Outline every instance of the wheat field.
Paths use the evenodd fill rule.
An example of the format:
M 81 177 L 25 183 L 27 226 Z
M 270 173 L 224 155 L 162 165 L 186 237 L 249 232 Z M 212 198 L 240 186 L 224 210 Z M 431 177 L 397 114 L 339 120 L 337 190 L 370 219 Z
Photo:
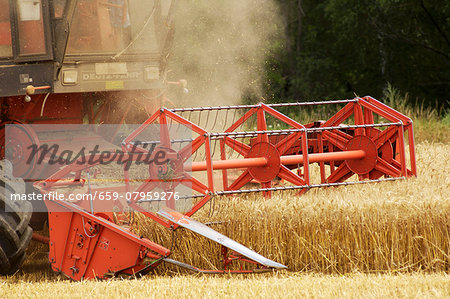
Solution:
M 29 250 L 29 256 L 22 270 L 12 276 L 0 278 L 0 298 L 66 297 L 77 298 L 106 296 L 123 297 L 244 297 L 310 297 L 315 298 L 338 297 L 400 298 L 421 297 L 445 298 L 450 296 L 450 199 L 449 194 L 450 179 L 446 170 L 450 168 L 448 156 L 450 145 L 424 142 L 416 145 L 419 177 L 401 181 L 312 190 L 299 198 L 291 193 L 279 193 L 269 200 L 265 200 L 259 195 L 231 198 L 218 198 L 203 208 L 195 218 L 203 222 L 213 222 L 212 227 L 263 255 L 288 266 L 290 270 L 266 274 L 242 276 L 223 275 L 213 276 L 189 274 L 171 266 L 161 265 L 156 272 L 142 279 L 81 282 L 72 282 L 51 271 L 46 260 L 48 249 L 42 245 L 33 244 Z M 133 227 L 135 231 L 173 250 L 172 258 L 204 268 L 220 268 L 220 247 L 204 238 L 180 229 L 175 233 L 137 216 Z
M 299 198 L 292 193 L 276 193 L 272 199 L 266 200 L 257 194 L 233 198 L 219 198 L 202 209 L 195 218 L 205 223 L 213 223 L 213 228 L 269 258 L 287 265 L 291 271 L 308 271 L 332 274 L 342 274 L 356 272 L 373 272 L 448 271 L 450 267 L 450 202 L 449 193 L 450 179 L 446 172 L 450 167 L 450 161 L 447 157 L 450 145 L 421 143 L 417 146 L 419 171 L 418 177 L 400 181 L 312 190 Z M 169 248 L 174 248 L 173 258 L 204 268 L 220 267 L 220 246 L 204 238 L 183 230 L 173 233 L 144 218 L 137 218 L 135 231 Z
M 372 275 L 356 274 L 344 276 L 309 274 L 278 274 L 269 275 L 231 276 L 192 276 L 180 275 L 175 277 L 159 276 L 148 276 L 142 279 L 124 280 L 113 280 L 104 282 L 94 281 L 75 282 L 54 279 L 31 282 L 26 280 L 6 281 L 0 281 L 0 298 L 7 298 L 106 298 L 238 298 L 382 298 L 448 298 L 450 294 L 450 276 L 445 274 L 429 274 L 425 275 L 420 273 L 403 275 Z

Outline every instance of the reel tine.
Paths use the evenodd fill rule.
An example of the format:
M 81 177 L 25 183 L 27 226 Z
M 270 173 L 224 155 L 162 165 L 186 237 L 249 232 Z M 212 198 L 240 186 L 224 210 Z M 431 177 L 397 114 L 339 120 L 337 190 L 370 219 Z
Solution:
M 194 153 L 194 157 L 193 157 L 192 161 L 197 161 L 197 159 L 196 159 L 198 154 L 198 150 L 197 149 Z
M 238 109 L 234 109 L 234 113 L 232 123 L 234 124 L 236 120 L 236 117 Z
M 199 118 L 198 123 L 199 127 L 202 127 L 201 122 L 202 114 L 202 110 L 199 110 L 198 117 Z
M 225 109 L 226 112 L 224 124 L 222 130 L 223 131 L 225 131 L 227 127 L 228 118 L 229 110 L 230 109 Z
M 218 116 L 219 112 L 219 109 L 216 110 L 216 115 L 214 121 L 213 126 L 211 131 L 213 132 L 216 130 L 214 130 L 216 126 Z
M 214 144 L 212 148 L 212 158 L 214 158 L 216 153 L 216 150 L 217 142 L 220 140 L 216 139 L 211 141 L 214 143 Z
M 205 130 L 210 132 L 212 131 L 211 128 L 208 128 L 209 120 L 211 112 L 211 110 L 206 110 L 207 116 L 206 123 L 203 127 L 205 128 Z M 210 108 L 212 108 L 211 106 Z

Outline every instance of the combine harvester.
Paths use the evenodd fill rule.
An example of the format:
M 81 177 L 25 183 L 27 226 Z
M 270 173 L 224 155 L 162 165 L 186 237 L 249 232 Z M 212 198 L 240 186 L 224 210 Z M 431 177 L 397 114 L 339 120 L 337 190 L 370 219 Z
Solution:
M 164 93 L 170 84 L 185 88 L 185 81 L 167 82 L 167 63 L 174 37 L 175 0 L 123 1 L 119 4 L 101 0 L 50 0 L 16 1 L 0 0 L 0 65 L 1 69 L 0 92 L 0 275 L 13 274 L 22 265 L 30 238 L 49 244 L 49 260 L 53 269 L 75 280 L 112 277 L 120 275 L 144 274 L 165 261 L 196 271 L 211 273 L 246 273 L 285 268 L 224 236 L 190 217 L 214 197 L 259 192 L 269 198 L 273 191 L 296 190 L 301 194 L 311 188 L 336 186 L 398 179 L 416 175 L 412 120 L 370 97 L 339 101 L 175 109 L 159 108 L 169 102 Z M 27 162 L 29 147 L 42 145 L 52 139 L 64 139 L 64 126 L 89 124 L 96 128 L 101 124 L 134 124 L 141 125 L 117 146 L 115 134 L 96 131 L 90 132 L 95 143 L 122 152 L 115 159 L 126 159 L 137 162 L 144 154 L 155 159 L 165 156 L 164 163 L 148 163 L 136 168 L 113 169 L 113 173 L 121 175 L 108 184 L 96 178 L 96 172 L 107 166 L 80 160 L 73 161 L 67 165 Z M 170 250 L 132 233 L 126 226 L 130 208 L 173 230 L 184 227 L 222 244 L 224 270 L 204 270 L 170 259 Z M 291 118 L 284 111 L 296 109 L 301 112 L 320 105 L 333 105 L 335 114 L 309 124 Z M 48 198 L 44 202 L 9 202 L 10 194 L 34 194 L 36 188 Z M 89 201 L 66 201 L 54 199 L 55 194 L 78 194 L 91 196 Z M 33 233 L 29 223 L 38 231 L 46 222 L 48 216 L 50 239 Z M 64 147 L 71 149 L 78 147 L 85 136 L 67 141 Z M 150 198 L 151 193 L 172 194 L 165 200 Z M 254 265 L 254 270 L 238 269 L 245 261 Z M 112 195 L 119 199 L 107 204 L 103 199 Z M 50 129 L 41 130 L 40 123 Z M 102 160 L 99 153 L 93 160 Z M 28 181 L 25 190 L 22 179 Z
M 47 179 L 36 184 L 43 194 L 59 192 L 78 192 L 72 187 L 79 184 L 80 193 L 96 194 L 89 203 L 76 204 L 64 201 L 48 200 L 50 235 L 50 261 L 54 270 L 60 272 L 75 280 L 112 277 L 123 274 L 145 273 L 164 261 L 196 271 L 207 273 L 246 273 L 287 268 L 266 258 L 189 217 L 216 196 L 261 192 L 268 198 L 274 191 L 297 190 L 302 193 L 311 188 L 338 186 L 396 180 L 416 175 L 412 120 L 371 97 L 348 100 L 306 103 L 264 104 L 241 106 L 166 109 L 162 108 L 123 141 L 122 149 L 128 159 L 136 161 L 142 154 L 165 157 L 163 164 L 151 163 L 147 166 L 148 176 L 137 185 L 129 169 L 124 168 L 123 185 L 93 187 L 95 181 L 88 176 L 101 163 L 88 164 L 78 160 L 58 171 Z M 171 259 L 169 250 L 144 238 L 139 237 L 121 226 L 112 213 L 102 212 L 102 202 L 98 198 L 102 192 L 113 192 L 127 199 L 124 204 L 170 229 L 181 227 L 191 230 L 222 245 L 224 270 L 203 270 Z M 284 107 L 303 107 L 312 105 L 344 105 L 341 109 L 328 120 L 304 125 L 280 112 Z M 208 131 L 193 122 L 201 113 L 216 114 L 202 121 L 217 126 L 217 115 L 222 112 L 241 115 L 234 123 L 221 132 Z M 163 192 L 176 195 L 178 186 L 192 188 L 191 195 L 173 196 L 164 201 L 150 199 L 145 196 L 128 196 L 125 194 L 148 194 L 152 192 Z M 230 270 L 229 265 L 236 260 L 256 264 L 255 270 Z M 145 130 L 155 125 L 160 129 L 156 140 L 144 140 Z M 183 213 L 178 212 L 178 200 L 194 199 L 192 208 Z M 175 126 L 191 130 L 192 138 L 180 139 L 174 130 Z M 320 182 L 312 182 L 311 167 L 317 163 L 320 175 Z M 269 130 L 268 118 L 271 124 L 281 124 L 287 129 Z M 244 130 L 252 120 L 256 123 L 256 130 Z M 260 188 L 246 188 L 250 183 L 258 183 Z M 217 171 L 221 172 L 222 178 L 221 183 L 216 181 Z M 153 211 L 151 205 L 158 201 L 158 211 Z M 383 119 L 382 123 L 374 123 L 375 119 Z M 232 179 L 233 174 L 239 171 L 240 175 Z M 71 173 L 76 175 L 69 180 Z

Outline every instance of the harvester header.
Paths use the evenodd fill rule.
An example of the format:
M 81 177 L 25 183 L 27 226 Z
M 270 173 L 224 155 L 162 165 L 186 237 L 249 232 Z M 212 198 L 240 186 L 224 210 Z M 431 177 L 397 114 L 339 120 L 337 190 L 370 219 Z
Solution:
M 55 270 L 75 279 L 101 277 L 105 278 L 122 274 L 145 273 L 164 261 L 196 271 L 210 273 L 245 273 L 287 268 L 281 264 L 265 258 L 190 217 L 215 196 L 229 196 L 257 192 L 263 193 L 268 199 L 275 191 L 297 190 L 299 195 L 312 188 L 381 182 L 407 178 L 417 174 L 415 158 L 413 128 L 411 119 L 371 97 L 346 100 L 276 104 L 241 105 L 218 107 L 160 109 L 124 139 L 121 145 L 123 154 L 134 161 L 143 154 L 155 160 L 162 157 L 163 163 L 149 163 L 144 180 L 134 178 L 135 172 L 124 166 L 122 185 L 96 187 L 90 176 L 98 164 L 80 163 L 76 161 L 62 168 L 47 179 L 36 184 L 43 194 L 54 191 L 74 193 L 74 185 L 92 195 L 109 190 L 117 193 L 150 194 L 157 191 L 175 195 L 181 186 L 191 191 L 163 200 L 140 196 L 128 197 L 122 204 L 173 230 L 183 226 L 222 245 L 224 270 L 202 270 L 169 258 L 170 250 L 148 240 L 140 238 L 122 227 L 118 217 L 110 213 L 98 212 L 99 198 L 93 198 L 89 204 L 47 200 L 46 204 L 50 212 L 50 259 Z M 327 119 L 303 123 L 296 119 L 295 109 L 305 110 L 310 107 L 332 115 Z M 231 270 L 230 263 L 237 260 L 249 262 L 258 266 L 252 270 Z M 159 129 L 152 139 L 145 132 L 152 125 Z M 181 211 L 181 203 L 188 198 L 193 204 L 185 211 Z M 179 130 L 190 131 L 190 138 L 180 138 Z M 134 257 L 125 263 L 121 253 Z M 336 108 L 319 108 L 331 105 Z M 105 269 L 105 259 L 109 265 Z
M 265 104 L 234 106 L 175 109 L 161 109 L 150 118 L 124 141 L 124 148 L 129 149 L 135 146 L 135 141 L 142 144 L 139 135 L 148 125 L 158 123 L 162 125 L 160 133 L 161 139 L 159 147 L 172 152 L 173 169 L 177 169 L 173 174 L 173 181 L 182 184 L 189 180 L 194 190 L 205 196 L 237 194 L 253 192 L 264 192 L 268 197 L 272 191 L 297 189 L 301 192 L 314 188 L 373 182 L 403 178 L 416 175 L 412 120 L 371 97 L 350 100 L 277 104 Z M 280 108 L 290 108 L 322 105 L 345 105 L 329 119 L 303 124 L 280 112 Z M 239 118 L 222 132 L 210 131 L 195 124 L 192 116 L 193 112 L 213 114 L 223 111 L 234 111 L 242 111 Z M 178 152 L 173 149 L 169 128 L 173 123 L 191 128 L 195 135 L 193 139 L 177 141 L 185 143 Z M 319 164 L 320 182 L 313 182 L 310 166 L 313 162 Z M 207 173 L 207 186 L 190 176 L 189 172 L 203 172 Z M 214 170 L 222 170 L 222 183 L 220 187 L 214 182 Z M 241 170 L 241 175 L 236 178 L 230 178 L 228 170 Z M 242 189 L 251 182 L 261 185 L 256 189 Z M 157 186 L 157 182 L 150 181 L 145 190 L 151 190 Z M 279 178 L 291 184 L 275 187 L 279 184 Z M 220 154 L 220 159 L 213 159 L 217 147 Z M 346 181 L 355 175 L 359 178 L 357 182 Z M 195 157 L 198 152 L 204 153 L 197 163 Z M 256 128 L 248 130 L 253 125 L 247 125 L 252 118 Z M 409 147 L 405 142 L 405 132 L 409 137 Z M 287 129 L 269 129 L 275 125 Z M 217 119 L 206 121 L 217 124 Z M 190 164 L 185 163 L 189 158 L 193 158 Z M 241 158 L 230 159 L 233 155 Z M 383 121 L 375 124 L 375 119 Z M 216 142 L 221 143 L 218 148 Z M 188 117 L 182 117 L 187 113 Z

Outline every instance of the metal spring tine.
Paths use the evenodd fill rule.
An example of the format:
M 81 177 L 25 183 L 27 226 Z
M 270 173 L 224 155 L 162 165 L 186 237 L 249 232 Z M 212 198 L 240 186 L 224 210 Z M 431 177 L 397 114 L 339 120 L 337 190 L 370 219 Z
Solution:
M 227 153 L 226 152 L 227 159 L 231 159 L 232 156 L 234 152 L 234 149 L 232 147 L 228 146 L 226 151 Z M 228 114 L 230 109 L 225 110 L 227 111 L 225 122 L 225 127 L 224 125 L 225 129 L 228 125 L 227 126 L 228 120 Z M 232 122 L 233 125 L 234 121 L 234 119 Z
M 180 129 L 181 126 L 183 126 L 179 123 L 178 125 L 175 133 L 178 138 L 178 133 Z M 183 117 L 182 114 L 183 113 L 180 113 L 180 117 Z
M 257 127 L 257 117 L 253 117 L 251 118 L 250 119 L 250 123 L 249 125 L 251 126 L 247 129 L 252 130 L 254 131 L 256 127 L 256 130 L 258 130 Z
M 193 162 L 197 160 L 196 159 L 198 154 L 198 148 L 193 154 L 194 156 L 192 160 Z
M 251 140 L 251 138 L 246 137 L 248 138 L 244 138 L 243 137 L 242 142 L 248 145 L 250 144 Z M 238 153 L 237 152 L 237 156 L 240 157 L 244 157 L 242 154 Z
M 225 110 L 226 112 L 225 118 L 224 125 L 222 129 L 222 131 L 225 131 L 227 127 L 228 117 L 229 110 Z
M 301 115 L 302 111 L 302 107 L 300 106 L 298 106 L 298 114 L 297 115 L 301 116 L 302 114 Z
M 234 156 L 234 159 L 237 159 L 241 157 L 241 154 L 239 152 L 235 151 L 233 152 Z M 237 139 L 239 138 L 234 138 Z
M 228 136 L 228 137 L 233 136 L 237 138 L 252 137 L 256 137 L 256 135 L 261 133 L 265 133 L 269 135 L 286 135 L 290 133 L 301 132 L 305 131 L 304 129 L 294 129 L 290 129 L 276 130 L 252 131 L 233 132 L 219 133 L 211 133 L 211 138 L 215 139 L 219 137 Z M 392 126 L 397 126 L 401 125 L 401 121 L 397 123 L 383 123 L 377 124 L 355 125 L 344 125 L 328 127 L 308 128 L 306 127 L 306 132 L 310 133 L 315 132 L 319 132 L 333 130 L 337 130 L 355 128 L 353 129 L 360 128 L 383 127 Z
M 280 135 L 276 135 L 275 140 L 275 144 L 277 144 L 285 138 L 286 138 L 290 135 L 288 135 L 283 138 L 281 134 Z M 284 152 L 285 151 L 285 147 L 284 149 L 279 149 L 282 151 L 280 152 Z
M 204 147 L 205 149 L 201 154 L 201 161 L 206 161 L 207 152 L 206 151 L 206 147 Z
M 298 147 L 297 153 L 295 154 L 299 155 L 300 155 L 300 154 L 302 147 L 300 142 L 300 145 Z M 301 166 L 300 163 L 297 164 L 297 168 L 299 171 Z M 300 137 L 303 138 L 303 137 L 304 136 Z M 299 140 L 301 140 L 300 138 Z
M 176 139 L 177 138 L 178 138 L 179 133 L 180 131 L 180 127 L 183 125 L 177 122 L 176 129 L 174 133 Z M 181 114 L 180 112 L 180 115 L 182 118 Z
M 211 131 L 214 131 L 216 124 L 218 116 L 219 110 L 216 110 L 216 115 L 214 121 L 214 123 L 212 127 Z
M 211 112 L 211 110 L 206 110 L 207 116 L 206 123 L 203 128 L 205 128 L 205 130 L 210 131 L 212 130 L 208 129 L 208 125 Z
M 228 150 L 227 159 L 232 159 L 234 154 L 235 154 L 234 145 L 232 145 L 228 147 Z
M 239 110 L 235 109 L 234 112 L 232 123 L 234 124 L 236 120 L 237 111 Z
M 214 158 L 216 153 L 216 149 L 217 143 L 220 141 L 218 140 L 212 140 L 214 144 L 213 147 L 212 154 L 212 158 Z
M 227 159 L 234 159 L 239 157 L 237 152 L 235 150 L 235 145 L 231 145 L 229 148 L 229 153 L 228 151 Z M 234 139 L 233 137 L 232 139 Z
M 169 133 L 172 127 L 173 123 L 173 122 L 172 118 L 168 117 L 166 118 L 169 118 L 169 123 L 168 127 Z
M 230 148 L 231 152 L 230 159 L 236 159 L 240 157 L 238 156 L 240 156 L 238 152 L 233 149 L 235 148 Z M 236 117 L 238 109 L 234 109 L 233 117 L 232 122 L 232 124 L 234 124 L 236 120 Z M 235 156 L 235 157 L 232 156 L 236 155 Z
M 201 115 L 203 110 L 200 110 L 198 114 L 198 118 L 199 118 L 198 122 L 198 126 L 201 127 L 202 127 L 201 122 Z

